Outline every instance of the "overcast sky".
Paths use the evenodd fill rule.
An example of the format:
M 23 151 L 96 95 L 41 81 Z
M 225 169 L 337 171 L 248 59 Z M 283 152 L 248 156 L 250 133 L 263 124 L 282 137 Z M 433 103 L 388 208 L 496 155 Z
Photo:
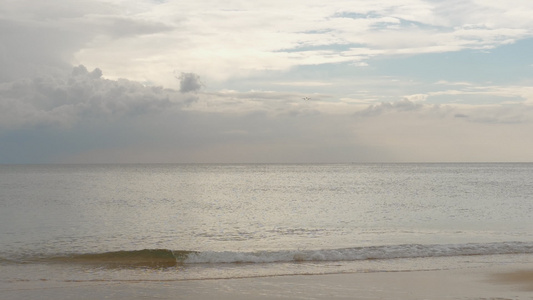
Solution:
M 106 0 L 1 0 L 0 8 L 0 163 L 107 163 L 268 162 L 291 163 L 314 162 L 404 162 L 533 161 L 533 0 L 295 0 L 291 1 L 263 0 L 246 1 Z

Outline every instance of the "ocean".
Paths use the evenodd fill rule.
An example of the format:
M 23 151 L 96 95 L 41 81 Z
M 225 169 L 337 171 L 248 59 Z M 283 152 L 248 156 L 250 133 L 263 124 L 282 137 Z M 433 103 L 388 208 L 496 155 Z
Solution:
M 533 261 L 533 163 L 461 163 L 355 164 L 149 164 L 107 165 L 0 165 L 0 297 L 3 290 L 25 289 L 93 282 L 158 281 L 162 282 L 297 275 L 458 269 Z

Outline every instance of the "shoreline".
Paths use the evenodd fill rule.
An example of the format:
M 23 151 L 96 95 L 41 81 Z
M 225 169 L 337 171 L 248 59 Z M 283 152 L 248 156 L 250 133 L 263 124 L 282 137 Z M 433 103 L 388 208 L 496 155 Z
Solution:
M 176 281 L 129 281 L 57 282 L 50 281 L 38 282 L 16 282 L 12 284 L 0 286 L 0 299 L 59 299 L 117 299 L 187 299 L 198 300 L 209 299 L 232 300 L 249 299 L 253 300 L 276 299 L 313 299 L 317 300 L 336 299 L 490 299 L 533 299 L 533 263 L 528 263 L 516 264 L 495 265 L 483 267 L 445 270 L 348 273 L 317 275 L 294 275 L 246 278 Z

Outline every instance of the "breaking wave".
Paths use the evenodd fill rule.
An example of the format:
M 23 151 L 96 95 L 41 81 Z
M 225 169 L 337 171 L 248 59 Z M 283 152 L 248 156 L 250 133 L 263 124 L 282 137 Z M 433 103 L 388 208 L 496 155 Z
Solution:
M 338 261 L 382 260 L 407 258 L 442 257 L 478 255 L 519 254 L 533 254 L 533 243 L 515 242 L 506 242 L 504 243 L 462 244 L 439 244 L 433 245 L 411 244 L 358 247 L 335 249 L 301 250 L 258 251 L 252 252 L 224 251 L 196 251 L 157 249 L 129 250 L 98 253 L 70 254 L 50 256 L 46 257 L 40 256 L 31 258 L 13 259 L 0 258 L 0 263 L 18 263 L 47 262 L 85 264 L 125 267 L 129 266 L 134 267 L 140 266 L 145 267 L 170 267 L 178 265 L 197 264 L 266 263 L 317 262 Z
M 337 249 L 306 250 L 268 251 L 246 252 L 214 252 L 209 251 L 203 252 L 193 252 L 189 253 L 183 263 L 265 263 L 288 262 L 314 262 L 337 261 L 380 260 L 406 258 L 439 257 L 479 255 L 516 254 L 533 253 L 533 243 L 512 242 L 514 243 L 465 244 L 431 245 L 412 244 L 379 246 L 360 247 Z
M 148 266 L 152 265 L 157 266 L 172 266 L 185 259 L 190 252 L 191 251 L 175 251 L 164 249 L 142 249 L 144 250 L 124 251 L 119 251 L 99 253 L 79 254 L 75 255 L 54 257 L 53 260 L 60 261 L 82 263 L 132 265 L 144 265 Z

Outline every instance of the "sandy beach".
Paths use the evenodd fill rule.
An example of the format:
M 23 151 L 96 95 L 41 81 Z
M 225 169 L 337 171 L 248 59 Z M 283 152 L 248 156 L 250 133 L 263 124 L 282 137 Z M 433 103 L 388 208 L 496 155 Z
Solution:
M 284 276 L 232 279 L 173 281 L 101 281 L 79 282 L 41 282 L 37 283 L 15 282 L 0 288 L 0 299 L 174 299 L 258 299 L 437 299 L 533 299 L 533 268 L 529 264 L 509 266 L 453 270 L 359 273 L 345 274 Z

